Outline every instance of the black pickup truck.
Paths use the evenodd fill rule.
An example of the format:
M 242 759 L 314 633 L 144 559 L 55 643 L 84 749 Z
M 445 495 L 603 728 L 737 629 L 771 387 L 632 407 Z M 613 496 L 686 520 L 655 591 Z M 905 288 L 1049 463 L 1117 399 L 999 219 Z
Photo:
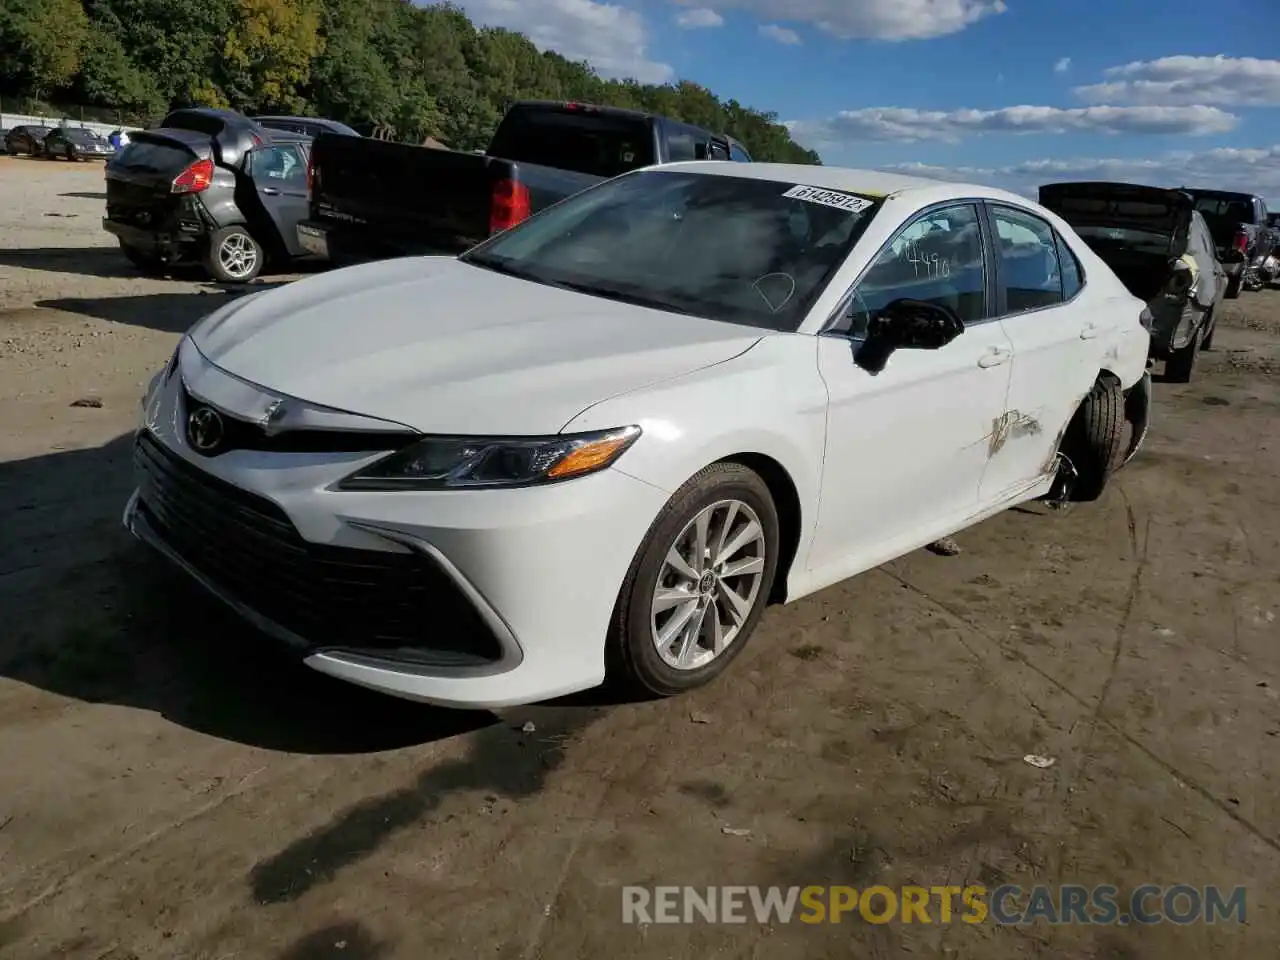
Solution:
M 485 153 L 471 153 L 323 133 L 315 139 L 310 157 L 310 217 L 297 226 L 299 243 L 312 254 L 339 262 L 381 256 L 460 252 L 548 206 L 601 181 L 644 166 L 685 160 L 704 159 L 750 162 L 746 149 L 732 138 L 665 117 L 635 111 L 569 102 L 521 101 L 510 106 Z
M 1182 191 L 1192 196 L 1195 206 L 1207 223 L 1217 249 L 1218 258 L 1227 272 L 1228 281 L 1225 295 L 1229 300 L 1238 297 L 1242 288 L 1252 290 L 1259 289 L 1263 284 L 1260 271 L 1274 247 L 1274 235 L 1268 224 L 1268 209 L 1262 197 L 1246 193 L 1188 188 L 1183 186 Z

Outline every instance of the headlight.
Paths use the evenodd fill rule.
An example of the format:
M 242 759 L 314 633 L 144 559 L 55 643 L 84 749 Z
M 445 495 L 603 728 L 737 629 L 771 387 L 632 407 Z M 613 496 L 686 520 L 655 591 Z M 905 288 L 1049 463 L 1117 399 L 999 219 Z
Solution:
M 340 488 L 350 490 L 440 489 L 518 487 L 552 483 L 579 477 L 608 468 L 639 438 L 641 431 L 638 425 L 604 431 L 536 438 L 428 437 L 369 466 L 341 482 Z

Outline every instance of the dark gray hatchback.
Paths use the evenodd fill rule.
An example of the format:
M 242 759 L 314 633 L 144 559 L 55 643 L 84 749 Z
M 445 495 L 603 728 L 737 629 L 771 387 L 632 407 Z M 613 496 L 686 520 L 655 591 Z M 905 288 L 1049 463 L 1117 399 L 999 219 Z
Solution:
M 107 210 L 102 226 L 118 238 L 124 256 L 141 269 L 155 272 L 186 263 L 201 263 L 213 278 L 222 282 L 248 282 L 270 261 L 281 262 L 306 254 L 297 241 L 296 223 L 307 214 L 306 172 L 310 143 L 306 136 L 268 129 L 229 111 L 194 109 L 171 113 L 158 129 L 132 134 L 130 144 L 106 167 Z

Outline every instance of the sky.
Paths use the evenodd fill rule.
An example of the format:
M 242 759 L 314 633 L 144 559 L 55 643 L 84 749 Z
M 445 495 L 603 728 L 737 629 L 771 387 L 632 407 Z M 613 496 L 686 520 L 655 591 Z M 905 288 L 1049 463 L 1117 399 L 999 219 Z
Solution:
M 1032 195 L 1039 183 L 1075 179 L 1123 180 L 1155 185 L 1216 187 L 1260 193 L 1280 210 L 1280 33 L 1280 7 L 1258 0 L 817 0 L 454 0 L 476 23 L 521 31 L 540 47 L 592 64 L 602 75 L 658 83 L 690 79 L 720 96 L 777 115 L 798 142 L 819 152 L 825 164 L 998 184 Z

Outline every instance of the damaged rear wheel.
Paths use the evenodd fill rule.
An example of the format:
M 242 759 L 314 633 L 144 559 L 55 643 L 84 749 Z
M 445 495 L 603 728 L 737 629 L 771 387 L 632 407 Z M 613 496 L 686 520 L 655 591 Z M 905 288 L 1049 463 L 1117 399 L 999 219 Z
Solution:
M 1075 475 L 1067 498 L 1076 501 L 1093 501 L 1100 496 L 1110 478 L 1123 463 L 1127 451 L 1125 405 L 1124 393 L 1119 383 L 1109 377 L 1098 380 L 1078 408 L 1063 438 L 1061 451 L 1073 467 Z

